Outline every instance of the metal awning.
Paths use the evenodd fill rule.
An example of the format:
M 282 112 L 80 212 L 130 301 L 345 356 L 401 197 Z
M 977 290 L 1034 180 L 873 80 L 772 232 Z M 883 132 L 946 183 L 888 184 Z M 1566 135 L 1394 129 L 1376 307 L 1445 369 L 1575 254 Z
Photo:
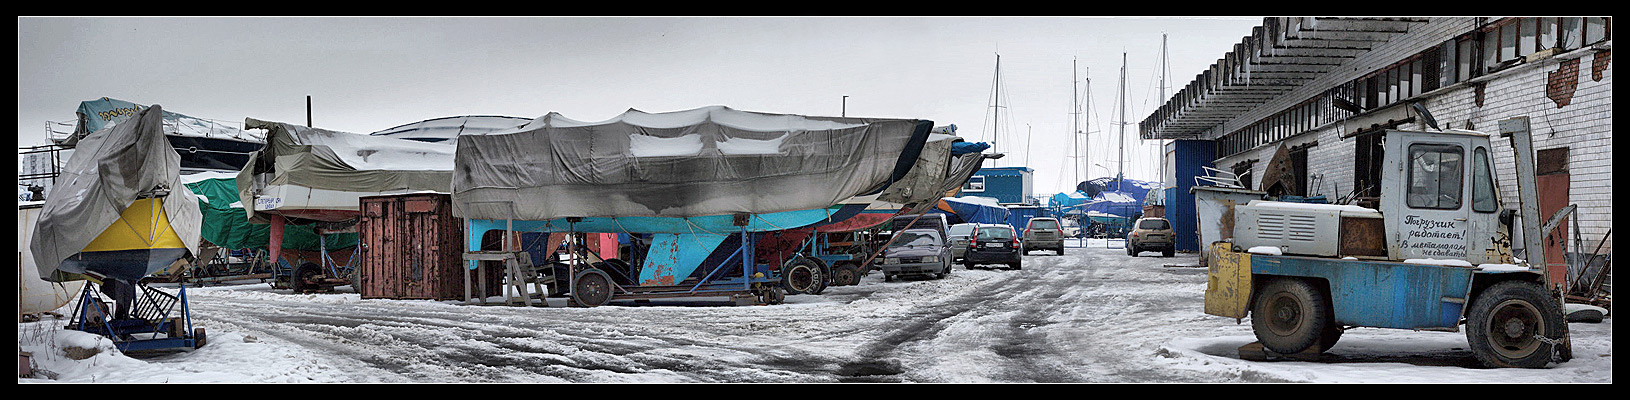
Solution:
M 1296 18 L 1267 18 L 1220 60 L 1203 72 L 1138 125 L 1142 139 L 1200 139 L 1208 130 L 1304 85 L 1416 25 L 1426 23 L 1429 18 L 1397 18 L 1300 17 Z

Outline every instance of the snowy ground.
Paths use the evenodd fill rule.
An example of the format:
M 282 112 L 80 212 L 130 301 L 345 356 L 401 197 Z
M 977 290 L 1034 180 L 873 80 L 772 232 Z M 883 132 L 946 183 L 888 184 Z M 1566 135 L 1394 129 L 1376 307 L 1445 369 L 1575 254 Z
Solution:
M 1240 360 L 1236 348 L 1254 341 L 1249 323 L 1203 314 L 1204 269 L 1166 265 L 1195 265 L 1194 255 L 1162 258 L 1151 252 L 1134 259 L 1095 241 L 1058 257 L 1043 251 L 1026 257 L 1023 270 L 965 270 L 959 266 L 948 279 L 885 282 L 874 272 L 857 286 L 833 287 L 821 295 L 788 296 L 786 305 L 732 306 L 696 301 L 655 301 L 649 304 L 620 303 L 591 309 L 461 305 L 454 302 L 361 299 L 346 286 L 332 294 L 296 295 L 260 283 L 188 289 L 196 325 L 207 328 L 208 346 L 192 351 L 126 356 L 98 336 L 61 329 L 61 319 L 18 324 L 19 347 L 34 354 L 34 364 L 56 379 L 23 379 L 19 382 L 976 382 L 1374 382 L 1399 383 L 1612 382 L 1612 322 L 1571 324 L 1575 359 L 1544 369 L 1486 369 L 1478 366 L 1462 333 L 1357 328 L 1347 332 L 1322 362 L 1261 362 Z M 100 347 L 103 352 L 78 362 L 62 354 L 67 346 Z

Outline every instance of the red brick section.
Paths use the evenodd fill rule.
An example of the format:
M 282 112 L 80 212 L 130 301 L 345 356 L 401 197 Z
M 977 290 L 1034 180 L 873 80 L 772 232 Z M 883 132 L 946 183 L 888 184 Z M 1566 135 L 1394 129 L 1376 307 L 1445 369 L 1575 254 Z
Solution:
M 1592 72 L 1591 76 L 1593 81 L 1601 81 L 1603 78 L 1603 73 L 1609 66 L 1611 59 L 1611 50 L 1601 50 L 1594 55 L 1592 65 Z
M 1551 99 L 1561 108 L 1569 104 L 1578 85 L 1579 65 L 1579 59 L 1576 58 L 1560 62 L 1558 71 L 1547 73 L 1546 96 Z

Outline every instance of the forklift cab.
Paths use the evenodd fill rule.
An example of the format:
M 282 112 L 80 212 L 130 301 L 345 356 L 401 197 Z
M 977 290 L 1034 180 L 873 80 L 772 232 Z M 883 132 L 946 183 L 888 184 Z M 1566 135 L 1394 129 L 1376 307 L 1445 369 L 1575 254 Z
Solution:
M 1490 137 L 1485 133 L 1461 130 L 1430 132 L 1390 130 L 1382 133 L 1384 152 L 1381 177 L 1382 193 L 1395 194 L 1380 196 L 1380 210 L 1385 217 L 1385 228 L 1388 258 L 1393 260 L 1426 259 L 1464 260 L 1472 264 L 1512 264 L 1510 218 L 1501 218 L 1502 210 L 1492 167 Z

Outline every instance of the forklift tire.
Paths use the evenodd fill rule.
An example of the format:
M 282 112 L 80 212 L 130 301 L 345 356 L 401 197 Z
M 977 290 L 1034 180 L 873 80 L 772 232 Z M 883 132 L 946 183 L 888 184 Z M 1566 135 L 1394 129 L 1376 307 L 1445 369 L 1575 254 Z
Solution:
M 606 304 L 613 297 L 611 280 L 606 273 L 597 269 L 590 268 L 579 272 L 574 278 L 571 283 L 570 299 L 576 304 L 583 307 L 594 307 Z
M 783 286 L 787 294 L 791 295 L 808 294 L 817 294 L 825 287 L 819 287 L 826 279 L 819 264 L 807 258 L 799 257 L 783 266 L 781 273 Z
M 1306 280 L 1293 278 L 1277 278 L 1263 285 L 1254 302 L 1251 312 L 1252 325 L 1256 338 L 1268 349 L 1279 354 L 1296 354 L 1316 345 L 1331 322 L 1328 318 L 1332 314 L 1327 299 L 1319 289 Z
M 207 340 L 204 328 L 198 327 L 194 329 L 193 333 L 194 345 L 194 349 L 200 348 L 206 345 Z
M 1491 367 L 1541 368 L 1551 361 L 1557 345 L 1566 337 L 1566 327 L 1560 305 L 1541 285 L 1528 281 L 1509 280 L 1496 283 L 1483 290 L 1471 304 L 1466 323 L 1467 338 L 1475 356 L 1485 365 Z

